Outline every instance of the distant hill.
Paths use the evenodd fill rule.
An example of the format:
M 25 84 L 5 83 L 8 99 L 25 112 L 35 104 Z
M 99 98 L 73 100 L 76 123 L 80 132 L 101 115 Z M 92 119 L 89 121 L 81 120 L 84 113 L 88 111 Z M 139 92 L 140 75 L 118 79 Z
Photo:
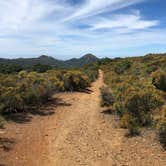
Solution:
M 77 59 L 78 58 L 74 58 L 66 61 L 63 61 L 64 65 L 67 65 L 69 68 L 74 67 L 81 67 L 87 64 L 93 63 L 99 60 L 97 57 L 91 54 L 87 54 L 82 57 Z
M 35 65 L 37 64 L 48 65 L 53 66 L 51 67 L 64 68 L 75 68 L 84 66 L 84 65 L 92 63 L 97 61 L 98 59 L 97 57 L 91 54 L 87 54 L 80 58 L 74 58 L 69 60 L 63 61 L 64 60 L 59 60 L 49 56 L 43 55 L 37 58 L 26 58 L 10 59 L 6 59 L 0 58 L 0 65 L 17 65 L 21 66 L 26 69 L 26 68 L 30 68 Z

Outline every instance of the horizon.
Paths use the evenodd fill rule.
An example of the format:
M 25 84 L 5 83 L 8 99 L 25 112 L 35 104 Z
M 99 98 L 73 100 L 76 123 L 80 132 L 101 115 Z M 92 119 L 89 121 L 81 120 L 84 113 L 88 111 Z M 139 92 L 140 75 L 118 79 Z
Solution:
M 73 57 L 79 58 L 89 52 L 100 58 L 109 57 L 107 58 L 141 56 L 151 53 L 166 53 L 166 35 L 162 35 L 166 33 L 166 19 L 165 12 L 166 2 L 159 0 L 77 0 L 27 0 L 7 0 L 1 0 L 0 5 L 0 58 L 8 58 L 12 59 L 19 58 L 29 58 L 38 57 L 41 55 L 47 55 L 62 60 L 72 59 Z
M 20 59 L 32 59 L 39 58 L 43 56 L 49 57 L 55 59 L 55 60 L 66 61 L 73 59 L 79 59 L 87 55 L 89 55 L 89 54 L 94 56 L 99 59 L 109 58 L 109 59 L 124 58 L 130 58 L 139 57 L 143 57 L 151 54 L 154 55 L 164 55 L 165 57 L 166 52 L 161 52 L 159 53 L 147 53 L 143 55 L 140 55 L 136 56 L 138 55 L 132 56 L 109 56 L 111 57 L 107 56 L 102 56 L 104 57 L 97 56 L 91 53 L 84 54 L 84 55 L 75 57 L 71 57 L 67 59 L 61 59 L 57 57 L 49 55 L 42 55 L 36 56 L 24 57 L 8 58 L 1 58 L 0 56 L 0 59 L 7 59 L 11 60 Z

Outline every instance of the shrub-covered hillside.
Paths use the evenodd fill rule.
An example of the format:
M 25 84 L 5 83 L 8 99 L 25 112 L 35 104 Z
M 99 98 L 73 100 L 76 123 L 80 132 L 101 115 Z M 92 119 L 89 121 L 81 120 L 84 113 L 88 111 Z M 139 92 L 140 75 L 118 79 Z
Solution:
M 120 117 L 121 121 L 121 126 L 129 129 L 129 134 L 132 135 L 139 134 L 142 127 L 149 126 L 157 128 L 159 132 L 160 140 L 163 145 L 166 145 L 166 83 L 166 54 L 161 55 L 150 54 L 143 57 L 126 58 L 122 59 L 121 58 L 111 59 L 105 59 L 99 62 L 104 73 L 104 79 L 106 84 L 111 88 L 111 92 L 107 92 L 101 91 L 103 96 L 109 96 L 107 93 L 113 93 L 114 100 L 113 107 L 114 109 Z M 106 99 L 102 96 L 102 100 Z
M 26 70 L 30 71 L 34 70 L 38 71 L 43 72 L 51 68 L 58 69 L 56 68 L 63 69 L 73 69 L 82 67 L 89 64 L 94 63 L 98 61 L 98 58 L 95 56 L 91 54 L 87 54 L 79 58 L 74 58 L 67 60 L 59 60 L 49 56 L 43 55 L 37 58 L 27 58 L 9 59 L 4 59 L 0 58 L 0 73 L 8 74 L 17 72 L 22 70 Z

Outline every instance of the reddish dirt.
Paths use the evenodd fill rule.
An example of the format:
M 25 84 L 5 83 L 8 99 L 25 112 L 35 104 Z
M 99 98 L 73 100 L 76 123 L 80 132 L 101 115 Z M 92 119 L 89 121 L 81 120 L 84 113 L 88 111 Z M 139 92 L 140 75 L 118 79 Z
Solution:
M 79 92 L 73 93 L 65 93 L 57 94 L 54 98 L 55 102 L 51 101 L 48 105 L 41 109 L 42 111 L 35 115 L 30 115 L 33 117 L 24 117 L 23 121 L 16 119 L 17 123 L 13 122 L 8 123 L 5 130 L 0 130 L 0 165 L 11 166 L 82 166 L 158 166 L 166 166 L 166 155 L 156 138 L 155 132 L 149 129 L 144 131 L 141 136 L 130 138 L 125 137 L 126 130 L 119 128 L 118 119 L 115 115 L 111 115 L 106 112 L 102 112 L 102 109 L 99 105 L 99 89 L 103 84 L 103 75 L 100 71 L 100 76 L 98 80 L 92 84 L 92 86 L 89 91 L 80 93 Z

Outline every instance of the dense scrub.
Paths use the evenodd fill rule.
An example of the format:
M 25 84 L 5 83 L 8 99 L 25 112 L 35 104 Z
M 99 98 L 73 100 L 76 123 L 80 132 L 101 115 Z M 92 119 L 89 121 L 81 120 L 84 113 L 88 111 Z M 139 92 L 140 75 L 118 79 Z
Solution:
M 137 135 L 140 131 L 141 127 L 150 126 L 157 127 L 160 123 L 159 131 L 160 141 L 165 145 L 165 139 L 166 133 L 165 122 L 166 116 L 162 116 L 163 109 L 165 109 L 166 101 L 165 103 L 166 95 L 166 54 L 162 55 L 147 55 L 143 57 L 127 58 L 122 59 L 120 58 L 112 60 L 108 60 L 100 63 L 101 67 L 104 72 L 104 78 L 105 82 L 112 90 L 113 95 L 115 99 L 115 103 L 112 105 L 114 109 L 121 118 L 121 126 L 129 129 L 129 135 Z
M 23 70 L 23 67 L 19 65 L 9 64 L 0 64 L 0 73 L 7 74 L 21 72 L 19 71 Z
M 85 73 L 81 71 L 75 70 L 49 70 L 46 72 L 39 73 L 34 71 L 33 72 L 21 71 L 19 73 L 11 74 L 0 74 L 0 115 L 7 113 L 20 112 L 27 111 L 33 108 L 35 108 L 48 100 L 54 93 L 62 91 L 77 91 L 86 89 L 90 84 L 93 79 L 89 76 L 97 74 L 96 73 L 96 71 L 87 68 L 87 72 Z M 3 125 L 3 119 L 4 118 L 0 117 L 0 127 L 4 126 Z

